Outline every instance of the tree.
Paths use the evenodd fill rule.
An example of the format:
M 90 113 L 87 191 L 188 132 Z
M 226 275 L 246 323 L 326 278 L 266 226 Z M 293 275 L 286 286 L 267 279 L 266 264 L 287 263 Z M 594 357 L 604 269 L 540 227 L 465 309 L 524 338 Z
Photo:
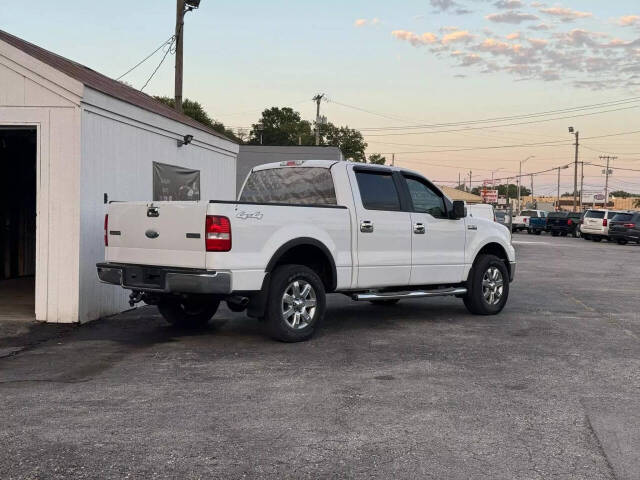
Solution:
M 366 157 L 365 152 L 367 145 L 361 133 L 355 129 L 351 129 L 347 126 L 341 127 L 337 127 L 331 123 L 321 126 L 321 144 L 326 145 L 339 147 L 345 159 L 352 161 L 366 163 Z
M 310 122 L 301 119 L 300 113 L 295 111 L 289 107 L 278 108 L 278 106 L 263 110 L 260 120 L 252 126 L 249 136 L 249 144 L 257 145 L 261 144 L 266 145 L 277 145 L 281 146 L 302 145 L 314 145 L 315 139 Z
M 385 165 L 386 161 L 386 158 L 380 154 L 376 153 L 370 155 L 368 159 L 368 163 L 373 164 L 381 165 Z
M 634 202 L 634 207 L 636 208 L 640 208 L 640 198 L 637 198 Z
M 518 193 L 518 189 L 517 185 L 513 184 L 505 185 L 498 185 L 494 188 L 498 190 L 498 196 L 507 196 L 508 191 L 508 198 L 517 198 Z M 531 191 L 526 187 L 521 185 L 521 196 L 527 196 L 531 195 Z M 474 187 L 471 192 L 477 195 L 480 195 L 480 193 L 484 187 Z M 487 189 L 491 189 L 491 187 L 487 187 Z
M 610 196 L 611 196 L 619 198 L 626 198 L 638 196 L 636 195 L 622 190 L 611 191 Z
M 241 140 L 234 134 L 232 130 L 226 128 L 224 124 L 213 119 L 208 115 L 200 103 L 186 98 L 183 102 L 183 113 L 197 121 L 203 124 L 237 142 L 241 143 Z M 175 108 L 175 100 L 176 99 L 164 96 L 155 96 L 156 99 L 172 108 Z

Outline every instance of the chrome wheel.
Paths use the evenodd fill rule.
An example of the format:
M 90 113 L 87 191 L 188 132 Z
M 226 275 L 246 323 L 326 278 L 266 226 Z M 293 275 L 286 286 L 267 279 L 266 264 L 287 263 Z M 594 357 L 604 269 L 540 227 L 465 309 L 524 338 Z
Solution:
M 482 290 L 485 301 L 490 305 L 495 305 L 499 303 L 502 297 L 504 289 L 504 280 L 502 274 L 498 268 L 494 266 L 492 266 L 486 270 L 483 276 L 482 283 Z
M 311 284 L 303 280 L 295 280 L 288 285 L 282 297 L 281 308 L 282 317 L 289 327 L 296 329 L 302 329 L 306 327 L 313 321 L 316 311 L 317 302 L 316 293 Z

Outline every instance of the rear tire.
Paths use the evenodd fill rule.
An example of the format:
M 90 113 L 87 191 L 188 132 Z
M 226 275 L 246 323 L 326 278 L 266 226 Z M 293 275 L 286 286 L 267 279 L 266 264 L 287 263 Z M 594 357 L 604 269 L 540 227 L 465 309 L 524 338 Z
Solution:
M 542 234 L 542 230 L 536 230 L 535 233 L 536 235 L 540 235 Z
M 494 315 L 500 312 L 504 307 L 508 298 L 509 290 L 509 276 L 507 268 L 503 260 L 493 255 L 483 255 L 475 261 L 467 283 L 467 293 L 463 298 L 465 306 L 470 313 L 478 315 Z
M 314 271 L 304 265 L 283 265 L 275 269 L 270 283 L 265 314 L 265 322 L 271 337 L 282 342 L 300 342 L 311 338 L 324 316 L 326 308 L 326 300 L 323 282 Z
M 593 236 L 591 239 L 595 242 L 600 242 L 602 241 L 602 237 L 598 236 Z
M 219 306 L 219 300 L 212 300 L 209 298 L 168 298 L 161 301 L 157 306 L 159 311 L 166 321 L 174 327 L 183 328 L 200 328 L 205 326 L 215 314 Z
M 557 237 L 559 236 L 559 232 L 555 231 L 553 231 L 552 234 L 553 237 Z
M 628 240 L 624 239 L 618 239 L 617 242 L 619 245 L 626 245 L 628 242 Z
M 568 233 L 567 235 L 567 232 L 562 232 L 561 235 L 563 237 L 567 237 Z

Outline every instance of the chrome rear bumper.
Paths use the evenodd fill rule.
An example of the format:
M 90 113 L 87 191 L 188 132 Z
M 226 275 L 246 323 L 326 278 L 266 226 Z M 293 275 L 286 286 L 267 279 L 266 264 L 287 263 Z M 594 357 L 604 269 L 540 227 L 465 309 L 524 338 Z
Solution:
M 212 271 L 193 269 L 182 269 L 170 267 L 160 267 L 144 265 L 115 264 L 110 263 L 98 263 L 96 267 L 98 277 L 101 282 L 120 286 L 126 289 L 152 292 L 173 293 L 216 294 L 231 294 L 232 274 L 228 271 Z

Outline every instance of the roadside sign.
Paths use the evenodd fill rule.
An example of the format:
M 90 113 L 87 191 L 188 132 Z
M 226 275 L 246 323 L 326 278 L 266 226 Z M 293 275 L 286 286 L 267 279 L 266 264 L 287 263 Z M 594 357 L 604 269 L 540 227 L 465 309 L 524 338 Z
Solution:
M 498 203 L 498 190 L 481 189 L 480 193 L 482 198 L 483 198 L 483 202 L 488 203 Z

